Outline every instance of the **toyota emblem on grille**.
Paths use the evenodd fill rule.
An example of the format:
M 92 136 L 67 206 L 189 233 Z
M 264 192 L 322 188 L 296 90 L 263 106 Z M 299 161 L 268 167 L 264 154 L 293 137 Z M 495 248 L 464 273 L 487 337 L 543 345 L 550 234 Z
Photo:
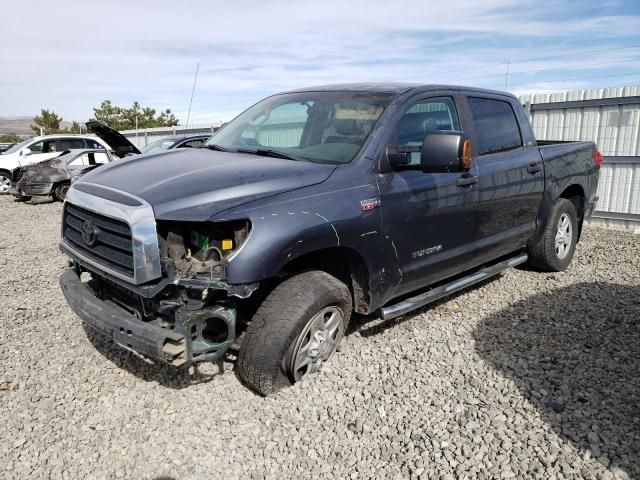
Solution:
M 82 237 L 86 245 L 90 247 L 94 245 L 98 239 L 99 229 L 95 227 L 91 220 L 86 220 L 82 226 Z

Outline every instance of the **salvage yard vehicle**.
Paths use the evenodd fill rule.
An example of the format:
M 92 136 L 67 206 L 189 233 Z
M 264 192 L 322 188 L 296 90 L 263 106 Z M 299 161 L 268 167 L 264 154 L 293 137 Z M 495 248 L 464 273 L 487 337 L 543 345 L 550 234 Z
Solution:
M 56 134 L 31 138 L 15 145 L 9 149 L 0 156 L 0 194 L 5 194 L 9 191 L 12 175 L 12 171 L 22 166 L 41 162 L 59 156 L 60 152 L 71 149 L 108 149 L 111 147 L 101 139 L 93 136 L 64 134 Z
M 151 143 L 142 148 L 141 153 L 143 154 L 158 153 L 168 150 L 179 148 L 197 148 L 203 145 L 212 135 L 192 135 L 188 136 L 184 135 L 179 135 L 177 136 L 171 136 L 162 138 Z
M 84 174 L 97 167 L 113 161 L 114 157 L 109 150 L 103 149 L 69 150 L 62 152 L 60 156 L 52 159 L 18 168 L 13 171 L 11 187 L 9 193 L 21 200 L 28 200 L 34 197 L 53 197 L 60 201 L 64 201 L 70 184 Z
M 540 271 L 563 271 L 570 264 L 584 222 L 594 210 L 601 157 L 592 142 L 567 142 L 547 145 L 535 139 L 525 111 L 514 96 L 499 92 L 461 87 L 396 84 L 355 84 L 298 90 L 271 96 L 251 107 L 216 133 L 206 147 L 124 159 L 87 174 L 71 186 L 63 211 L 61 249 L 71 260 L 59 281 L 70 307 L 89 325 L 131 350 L 175 366 L 220 359 L 230 347 L 239 348 L 237 369 L 246 383 L 264 396 L 317 370 L 332 356 L 347 330 L 353 312 L 366 315 L 378 312 L 383 319 L 398 317 L 525 261 Z

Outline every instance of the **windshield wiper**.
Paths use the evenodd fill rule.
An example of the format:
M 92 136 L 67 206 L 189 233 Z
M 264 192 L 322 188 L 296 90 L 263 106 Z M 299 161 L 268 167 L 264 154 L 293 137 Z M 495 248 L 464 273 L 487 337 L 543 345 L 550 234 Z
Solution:
M 207 148 L 211 150 L 225 152 L 226 152 L 230 151 L 225 148 L 215 144 L 207 144 L 200 147 L 198 148 Z
M 293 156 L 283 152 L 270 149 L 254 149 L 256 150 L 248 149 L 237 149 L 236 152 L 241 153 L 245 153 L 276 158 L 286 159 L 291 160 L 300 160 L 300 158 Z

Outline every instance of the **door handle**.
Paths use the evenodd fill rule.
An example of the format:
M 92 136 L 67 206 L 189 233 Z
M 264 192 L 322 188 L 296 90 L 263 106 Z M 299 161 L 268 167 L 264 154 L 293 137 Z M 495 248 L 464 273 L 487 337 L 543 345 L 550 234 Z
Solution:
M 461 187 L 465 187 L 470 186 L 476 183 L 478 183 L 478 177 L 476 176 L 465 176 L 457 179 L 457 185 Z
M 527 169 L 528 173 L 533 174 L 537 173 L 541 171 L 542 171 L 542 167 L 540 163 L 538 162 L 532 162 L 528 165 Z

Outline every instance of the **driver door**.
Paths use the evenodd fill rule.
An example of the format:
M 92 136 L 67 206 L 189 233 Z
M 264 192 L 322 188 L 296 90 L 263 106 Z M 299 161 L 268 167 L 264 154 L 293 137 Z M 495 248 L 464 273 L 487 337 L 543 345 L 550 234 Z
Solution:
M 410 153 L 409 165 L 379 176 L 379 185 L 381 200 L 382 226 L 384 236 L 389 242 L 388 248 L 394 267 L 387 275 L 387 299 L 415 290 L 463 271 L 473 252 L 473 243 L 477 220 L 478 190 L 476 185 L 458 185 L 462 173 L 424 173 L 420 168 L 420 152 Z M 452 96 L 419 98 L 408 105 L 400 115 L 388 145 L 401 146 L 420 146 L 425 136 L 434 131 L 449 131 L 464 130 L 457 103 Z M 471 175 L 475 175 L 475 167 L 472 167 Z

